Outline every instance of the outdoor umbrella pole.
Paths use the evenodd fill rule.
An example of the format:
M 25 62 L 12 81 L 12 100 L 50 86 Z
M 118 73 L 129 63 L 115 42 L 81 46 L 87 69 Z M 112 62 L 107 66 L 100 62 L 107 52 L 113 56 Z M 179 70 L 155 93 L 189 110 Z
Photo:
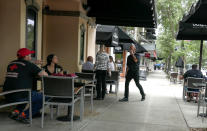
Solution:
M 200 48 L 200 52 L 199 65 L 199 70 L 201 70 L 202 62 L 202 56 L 203 52 L 202 54 L 203 50 L 203 40 L 201 40 Z

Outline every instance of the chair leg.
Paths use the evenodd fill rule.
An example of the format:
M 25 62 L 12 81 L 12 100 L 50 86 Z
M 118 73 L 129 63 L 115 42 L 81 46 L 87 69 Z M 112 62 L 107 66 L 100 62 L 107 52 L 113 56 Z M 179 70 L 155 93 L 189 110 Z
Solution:
M 201 100 L 199 96 L 198 105 L 197 114 L 197 118 L 199 116 L 200 108 L 200 102 Z
M 56 116 L 59 116 L 59 106 L 57 104 L 56 112 Z
M 118 83 L 116 81 L 115 88 L 116 98 L 118 98 Z
M 41 124 L 41 128 L 43 128 L 44 124 L 44 118 L 45 106 L 44 102 L 43 101 L 42 112 Z
M 117 83 L 117 95 L 118 97 L 119 89 L 119 80 Z
M 93 88 L 92 86 L 91 95 L 91 112 L 93 112 Z
M 185 88 L 184 86 L 183 89 L 183 100 L 185 100 L 185 94 L 186 96 Z
M 81 91 L 81 95 L 80 108 L 80 120 L 82 121 L 83 120 L 84 110 L 84 96 L 83 91 Z
M 53 119 L 53 105 L 51 105 L 50 108 L 50 115 L 52 121 Z
M 189 96 L 188 95 L 189 92 L 187 90 L 185 93 L 186 98 L 185 99 L 186 102 Z
M 205 110 L 204 112 L 205 108 L 205 104 L 204 106 L 205 102 L 205 99 L 203 102 L 203 111 L 202 122 L 204 122 L 204 119 L 205 115 L 204 117 Z
M 73 130 L 73 121 L 74 109 L 74 101 L 72 101 L 72 105 L 71 116 L 71 130 Z
M 93 97 L 97 97 L 97 93 L 96 88 L 95 86 L 94 91 L 95 93 L 94 94 L 95 96 Z
M 205 101 L 206 108 L 206 112 L 205 112 L 207 116 L 207 103 Z
M 30 126 L 32 126 L 32 103 L 31 92 L 29 92 L 29 116 L 30 122 Z

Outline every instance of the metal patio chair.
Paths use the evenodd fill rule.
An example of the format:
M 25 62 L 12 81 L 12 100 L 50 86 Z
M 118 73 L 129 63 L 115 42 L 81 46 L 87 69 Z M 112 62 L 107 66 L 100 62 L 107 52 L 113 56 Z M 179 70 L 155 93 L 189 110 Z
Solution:
M 77 72 L 78 73 L 74 73 L 78 76 L 78 79 L 86 81 L 88 83 L 85 83 L 84 97 L 89 97 L 87 96 L 91 97 L 91 112 L 93 112 L 93 99 L 94 93 L 93 93 L 96 86 L 95 83 L 96 79 L 95 78 L 95 73 L 91 73 Z
M 27 92 L 28 92 L 28 100 L 23 101 L 19 102 L 6 102 L 5 100 L 1 100 L 0 103 L 0 108 L 2 108 L 16 105 L 25 104 L 29 104 L 29 116 L 30 126 L 32 126 L 32 104 L 31 93 L 31 89 L 16 89 L 18 90 L 13 90 L 2 92 L 1 91 L 0 96 L 3 96 L 14 93 Z
M 176 72 L 171 72 L 170 75 L 170 82 L 172 82 L 176 83 L 177 81 L 178 73 Z
M 205 89 L 204 93 L 203 91 L 202 93 L 203 90 L 200 91 L 198 103 L 197 116 L 197 118 L 200 114 L 200 107 L 202 103 L 203 108 L 203 112 L 201 116 L 202 117 L 202 121 L 204 121 L 204 117 L 207 116 L 207 89 L 206 91 L 207 84 L 206 85 L 203 89 Z
M 109 85 L 115 85 L 115 89 L 116 97 L 118 97 L 119 83 L 120 75 L 119 71 L 111 71 L 111 77 L 109 77 L 107 76 L 106 80 L 106 84 Z
M 186 95 L 187 97 L 187 93 L 191 93 L 196 94 L 199 96 L 199 93 L 201 92 L 197 91 L 192 91 L 188 89 L 201 89 L 199 88 L 194 86 L 193 83 L 201 83 L 205 80 L 202 78 L 188 77 L 187 80 L 186 87 L 184 83 L 183 88 L 183 99 L 186 100 L 185 97 Z
M 147 78 L 147 74 L 146 70 L 140 70 L 139 72 L 139 76 L 140 80 L 145 80 L 146 82 Z
M 74 88 L 74 77 L 66 77 L 48 76 L 46 77 L 42 77 L 43 96 L 43 103 L 42 114 L 41 127 L 43 128 L 44 119 L 45 105 L 60 105 L 71 106 L 71 127 L 73 130 L 73 120 L 74 108 L 74 104 L 79 100 L 81 100 L 80 107 L 80 120 L 84 119 L 83 118 L 84 107 L 83 92 L 83 88 L 81 88 L 81 95 L 75 95 Z M 47 98 L 48 100 L 45 99 Z

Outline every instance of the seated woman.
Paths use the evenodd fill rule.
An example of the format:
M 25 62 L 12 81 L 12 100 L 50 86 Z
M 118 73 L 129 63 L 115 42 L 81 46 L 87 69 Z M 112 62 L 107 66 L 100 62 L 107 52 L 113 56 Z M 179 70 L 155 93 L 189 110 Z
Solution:
M 51 54 L 47 56 L 47 64 L 43 67 L 48 74 L 49 75 L 61 73 L 59 74 L 63 74 L 63 68 L 59 65 L 58 64 L 58 57 L 56 55 L 52 54 Z

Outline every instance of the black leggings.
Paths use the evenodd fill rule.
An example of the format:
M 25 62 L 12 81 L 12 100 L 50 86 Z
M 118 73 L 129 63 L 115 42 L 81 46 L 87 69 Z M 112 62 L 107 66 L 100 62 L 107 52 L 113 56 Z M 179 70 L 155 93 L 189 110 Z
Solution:
M 142 95 L 143 98 L 144 94 L 145 96 L 144 91 L 140 83 L 139 82 L 139 74 L 135 72 L 131 73 L 132 72 L 129 72 L 126 77 L 125 86 L 125 94 L 124 94 L 126 99 L 127 97 L 128 99 L 129 93 L 129 84 L 132 79 L 134 79 L 135 82 L 137 87 L 138 87 L 139 90 L 141 95 Z
M 97 91 L 97 98 L 104 98 L 105 97 L 106 83 L 106 79 L 107 71 L 105 70 L 97 70 L 96 73 L 97 83 L 96 87 Z

